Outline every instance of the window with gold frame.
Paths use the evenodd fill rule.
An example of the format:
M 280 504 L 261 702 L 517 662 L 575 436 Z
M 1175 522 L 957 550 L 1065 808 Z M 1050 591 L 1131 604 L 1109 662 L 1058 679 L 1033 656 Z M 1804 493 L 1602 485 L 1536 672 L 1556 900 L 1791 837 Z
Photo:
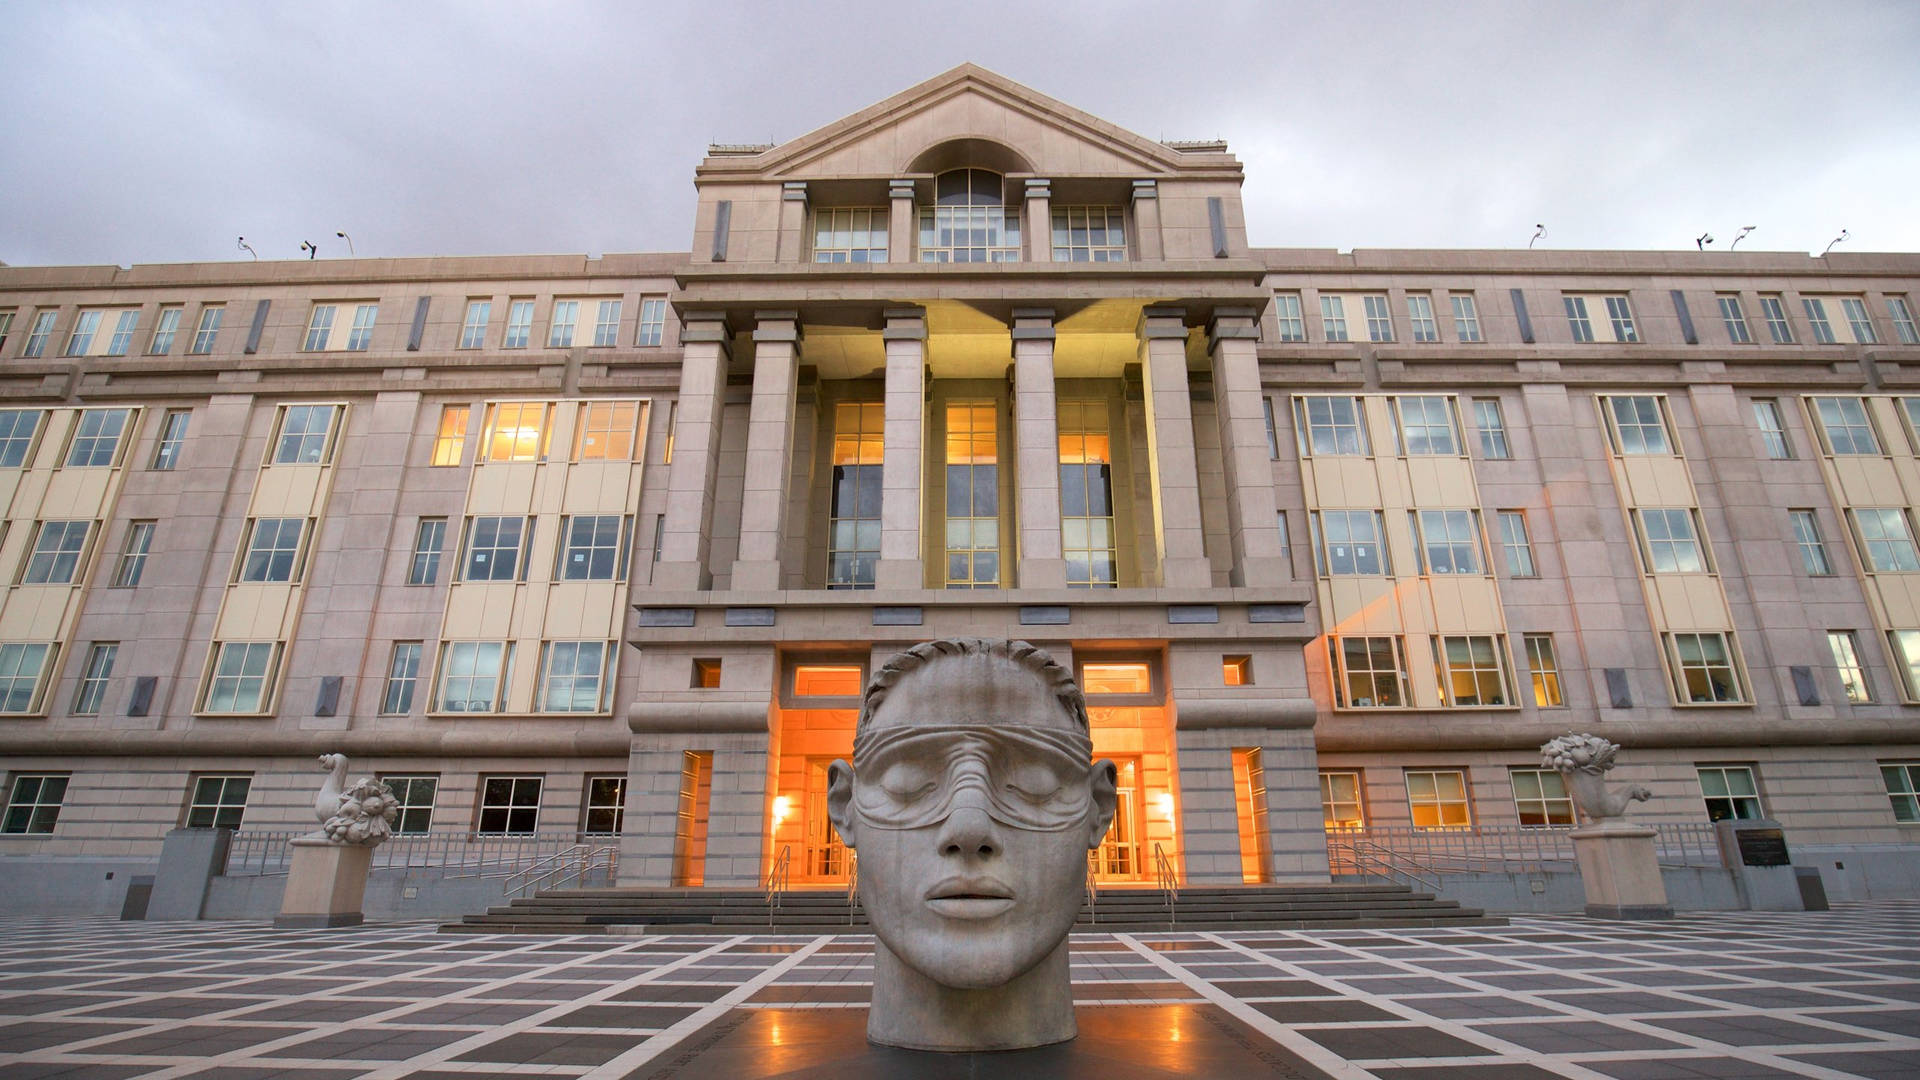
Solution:
M 497 402 L 489 405 L 484 440 L 484 461 L 495 462 L 537 461 L 547 456 L 550 440 L 551 404 L 546 402 Z

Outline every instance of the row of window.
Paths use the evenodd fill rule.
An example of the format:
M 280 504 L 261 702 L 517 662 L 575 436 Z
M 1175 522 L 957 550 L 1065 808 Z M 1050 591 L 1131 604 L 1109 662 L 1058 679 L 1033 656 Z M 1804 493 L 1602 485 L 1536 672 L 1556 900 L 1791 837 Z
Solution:
M 1349 314 L 1356 315 L 1364 323 L 1366 341 L 1388 343 L 1396 340 L 1395 324 L 1388 297 L 1384 294 L 1348 295 L 1322 292 L 1319 296 L 1321 339 L 1329 343 L 1359 340 L 1349 326 Z M 1411 341 L 1426 343 L 1441 341 L 1432 294 L 1410 292 L 1406 297 L 1406 315 Z M 1448 294 L 1445 300 L 1451 309 L 1456 340 L 1464 344 L 1485 341 L 1473 292 L 1457 292 Z M 1284 342 L 1306 342 L 1308 338 L 1300 293 L 1282 291 L 1274 296 L 1279 341 Z
M 1336 709 L 1404 709 L 1413 707 L 1407 650 L 1409 640 L 1403 635 L 1329 635 L 1327 645 Z M 1505 635 L 1434 635 L 1429 640 L 1441 708 L 1515 707 Z M 1716 632 L 1662 633 L 1661 638 L 1673 677 L 1675 700 L 1682 704 L 1732 704 L 1746 701 L 1731 634 Z M 1538 707 L 1558 707 L 1566 704 L 1552 635 L 1524 634 L 1520 644 L 1533 702 Z
M 137 329 L 139 309 L 82 309 L 76 316 L 62 355 L 73 357 L 94 355 L 115 357 L 129 355 Z M 181 330 L 184 305 L 161 305 L 145 353 L 160 356 L 169 355 Z M 203 305 L 186 350 L 190 356 L 211 354 L 224 319 L 224 305 Z M 19 355 L 24 358 L 42 358 L 54 333 L 59 309 L 41 309 L 34 313 L 27 336 Z M 12 333 L 16 311 L 0 311 L 0 350 Z M 111 316 L 112 330 L 103 337 L 100 332 Z
M 1018 212 L 1001 206 L 997 198 L 990 202 L 956 203 L 923 208 L 918 213 L 918 256 L 922 262 L 1017 262 L 1021 257 L 1021 224 Z M 818 263 L 883 263 L 889 260 L 889 210 L 885 207 L 832 207 L 813 211 L 812 260 Z M 1120 262 L 1129 259 L 1125 213 L 1120 206 L 1053 206 L 1050 216 L 1052 261 L 1059 262 Z
M 539 832 L 544 775 L 482 775 L 468 826 L 477 835 L 532 835 Z M 0 835 L 52 835 L 72 779 L 69 773 L 14 773 L 0 820 Z M 190 778 L 180 824 L 188 828 L 239 828 L 243 822 L 253 780 L 252 774 L 201 774 Z M 576 830 L 581 837 L 618 836 L 623 827 L 626 780 L 625 775 L 587 774 L 583 780 Z M 448 809 L 437 804 L 440 777 L 433 774 L 381 774 L 378 778 L 389 785 L 400 805 L 393 832 L 407 836 L 430 833 L 437 813 Z

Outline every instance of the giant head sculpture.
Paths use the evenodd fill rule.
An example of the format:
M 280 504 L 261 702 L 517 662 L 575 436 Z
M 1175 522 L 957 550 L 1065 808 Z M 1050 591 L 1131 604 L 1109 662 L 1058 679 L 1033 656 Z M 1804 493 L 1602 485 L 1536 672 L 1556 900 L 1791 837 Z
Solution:
M 856 728 L 853 763 L 832 763 L 828 812 L 844 841 L 859 853 L 859 891 L 878 939 L 868 1037 L 874 1043 L 931 1050 L 1015 1049 L 1074 1038 L 1066 941 L 1084 893 L 1087 850 L 1100 844 L 1115 810 L 1115 769 L 1110 761 L 1093 762 L 1086 704 L 1070 673 L 1044 651 L 1020 641 L 961 639 L 922 643 L 893 658 L 870 680 Z

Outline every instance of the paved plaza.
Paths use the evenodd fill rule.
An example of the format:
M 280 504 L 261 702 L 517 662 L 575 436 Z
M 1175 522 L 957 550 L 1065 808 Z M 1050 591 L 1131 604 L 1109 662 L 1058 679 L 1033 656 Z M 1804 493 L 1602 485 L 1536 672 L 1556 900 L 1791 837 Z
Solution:
M 1122 1078 L 1184 1076 L 1511 1080 L 1540 1077 L 1619 1078 L 1920 1077 L 1920 902 L 1879 902 L 1808 914 L 1699 914 L 1660 924 L 1621 924 L 1574 917 L 1517 917 L 1511 926 L 1395 931 L 1075 934 L 1073 972 L 1082 1036 L 1071 1048 L 955 1058 L 868 1049 L 861 1038 L 872 944 L 866 936 L 578 937 L 445 935 L 425 924 L 298 932 L 240 923 L 126 923 L 82 918 L 0 921 L 0 1078 L 421 1078 L 511 1076 L 693 1078 L 1057 1076 Z

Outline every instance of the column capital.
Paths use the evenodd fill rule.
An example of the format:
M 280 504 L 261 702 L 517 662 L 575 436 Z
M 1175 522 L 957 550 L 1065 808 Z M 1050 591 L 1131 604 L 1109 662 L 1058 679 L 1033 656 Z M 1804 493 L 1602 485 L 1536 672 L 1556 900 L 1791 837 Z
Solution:
M 1207 323 L 1209 353 L 1214 351 L 1223 340 L 1247 340 L 1257 342 L 1259 338 L 1259 309 L 1249 306 L 1221 306 L 1214 309 Z
M 1157 199 L 1157 181 L 1152 179 L 1137 179 L 1132 182 L 1132 197 L 1135 201 Z
M 725 311 L 702 311 L 683 312 L 681 338 L 682 344 L 711 343 L 720 345 L 723 350 L 731 352 L 732 329 Z
M 1051 180 L 1042 178 L 1029 178 L 1024 181 L 1024 187 L 1026 198 L 1051 198 Z
M 1166 339 L 1175 338 L 1184 339 L 1187 335 L 1185 321 L 1187 312 L 1183 307 L 1154 305 L 1142 309 L 1136 332 L 1143 339 Z
M 889 182 L 889 198 L 894 199 L 905 199 L 910 200 L 915 197 L 916 185 L 912 179 L 894 179 Z
M 795 201 L 806 202 L 809 194 L 807 181 L 787 181 L 782 183 L 782 201 Z
M 754 342 L 786 342 L 797 343 L 801 340 L 802 332 L 798 312 L 793 310 L 765 310 L 753 312 L 754 325 L 751 337 Z
M 883 312 L 884 326 L 882 332 L 883 341 L 895 341 L 908 340 L 923 341 L 927 339 L 926 310 L 918 306 L 887 307 Z

